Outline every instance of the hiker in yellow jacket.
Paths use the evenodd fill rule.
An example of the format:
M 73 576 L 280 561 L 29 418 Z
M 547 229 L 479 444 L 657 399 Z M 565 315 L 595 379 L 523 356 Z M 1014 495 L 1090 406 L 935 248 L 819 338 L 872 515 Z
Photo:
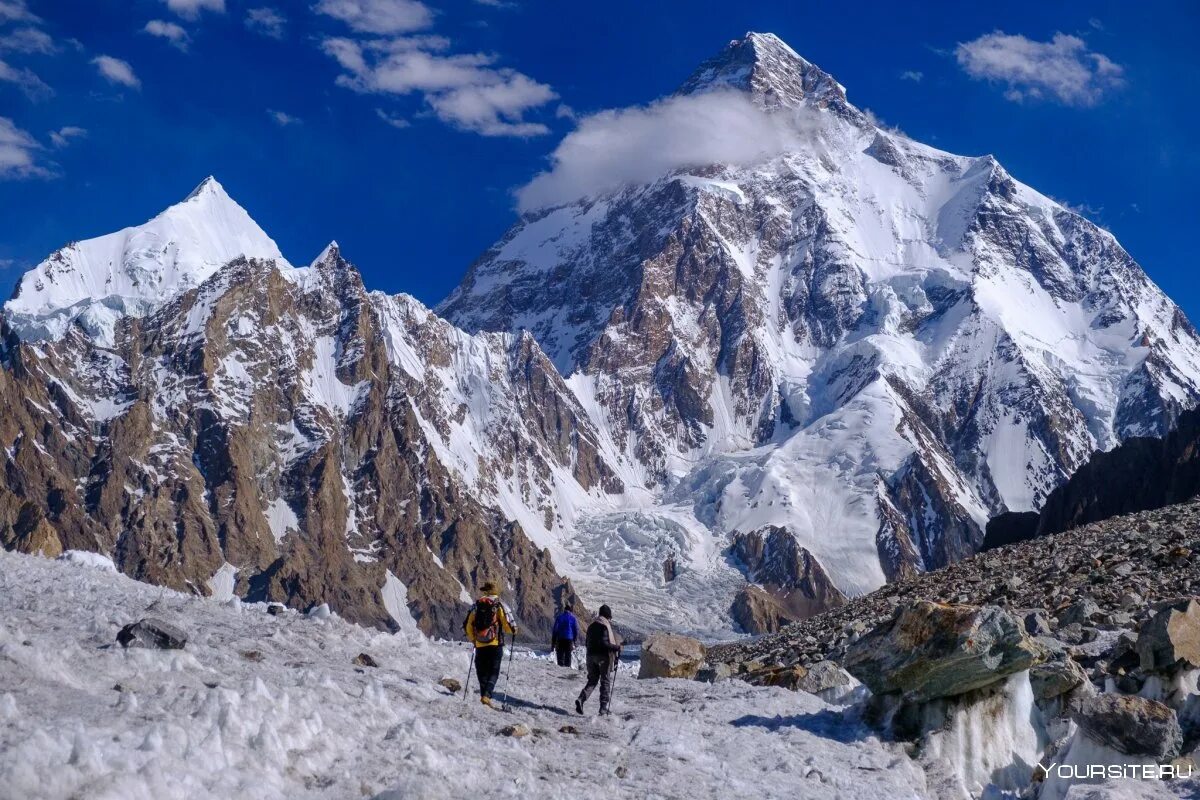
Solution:
M 491 698 L 501 671 L 504 652 L 505 635 L 516 637 L 517 628 L 510 622 L 510 616 L 499 598 L 497 585 L 490 581 L 483 584 L 481 588 L 482 595 L 468 614 L 464 624 L 464 631 L 467 637 L 475 646 L 474 662 L 479 682 L 481 702 L 491 707 Z

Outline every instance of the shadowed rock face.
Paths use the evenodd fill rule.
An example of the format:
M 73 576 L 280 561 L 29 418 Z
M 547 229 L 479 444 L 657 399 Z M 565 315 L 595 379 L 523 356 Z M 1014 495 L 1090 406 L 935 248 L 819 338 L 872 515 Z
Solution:
M 784 528 L 771 526 L 748 534 L 736 533 L 729 553 L 753 584 L 742 589 L 735 598 L 732 612 L 736 622 L 748 633 L 776 632 L 784 625 L 842 605 L 847 598 L 832 582 L 820 563 Z
M 1184 502 L 1200 493 L 1200 409 L 1181 413 L 1174 428 L 1160 438 L 1138 437 L 1128 439 L 1111 451 L 1096 453 L 1061 486 L 1051 492 L 1038 515 L 1006 514 L 988 522 L 987 539 L 997 545 L 1062 531 L 1112 517 Z
M 407 590 L 399 599 L 426 634 L 456 636 L 467 608 L 465 600 L 484 579 L 499 579 L 526 635 L 547 636 L 556 604 L 576 599 L 547 554 L 528 539 L 520 526 L 478 500 L 445 461 L 437 427 L 451 426 L 457 409 L 436 392 L 438 360 L 452 357 L 460 335 L 412 302 L 367 294 L 356 271 L 333 248 L 303 276 L 268 262 L 238 259 L 148 317 L 121 321 L 112 348 L 99 345 L 76 328 L 60 341 L 30 345 L 8 336 L 0 378 L 0 398 L 8 410 L 0 421 L 0 440 L 6 448 L 0 494 L 0 539 L 7 548 L 56 555 L 65 548 L 108 552 L 122 571 L 141 580 L 206 594 L 208 581 L 226 562 L 237 568 L 235 593 L 248 600 L 277 600 L 302 609 L 325 602 L 348 619 L 382 627 L 397 625 L 382 593 L 391 573 Z M 621 486 L 598 456 L 594 435 L 578 425 L 579 410 L 532 339 L 488 338 L 496 381 L 521 412 L 505 418 L 504 440 L 525 450 L 528 481 L 555 466 L 574 470 L 581 485 Z M 388 347 L 400 338 L 421 351 L 426 372 L 415 374 L 397 366 Z

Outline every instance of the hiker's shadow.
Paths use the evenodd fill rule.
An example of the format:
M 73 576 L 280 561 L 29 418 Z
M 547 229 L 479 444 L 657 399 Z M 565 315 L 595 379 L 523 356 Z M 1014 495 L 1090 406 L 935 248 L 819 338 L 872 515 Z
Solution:
M 509 706 L 529 710 L 545 711 L 562 716 L 571 716 L 569 711 L 562 708 L 536 703 L 513 696 L 507 696 L 506 700 Z
M 730 721 L 734 727 L 761 727 L 771 731 L 777 731 L 783 728 L 795 728 L 810 732 L 822 737 L 845 743 L 858 741 L 868 737 L 870 732 L 860 723 L 847 717 L 843 712 L 830 709 L 825 709 L 814 713 L 768 717 L 757 715 L 747 715 Z

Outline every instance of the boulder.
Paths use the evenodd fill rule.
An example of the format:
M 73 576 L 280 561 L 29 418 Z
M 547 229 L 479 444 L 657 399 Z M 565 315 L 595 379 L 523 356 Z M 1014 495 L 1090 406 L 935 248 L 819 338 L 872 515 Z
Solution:
M 709 683 L 714 683 L 730 679 L 733 674 L 733 668 L 727 662 L 718 662 L 715 664 L 706 664 L 699 669 L 696 676 L 696 680 Z
M 654 634 L 643 641 L 638 678 L 695 678 L 706 658 L 706 648 L 698 639 L 672 634 Z
M 1030 682 L 1035 698 L 1040 701 L 1050 700 L 1070 692 L 1087 681 L 1087 675 L 1079 664 L 1070 658 L 1061 658 L 1035 665 L 1030 668 Z
M 355 657 L 352 662 L 355 666 L 363 667 L 376 668 L 379 666 L 375 659 L 367 653 L 363 652 Z
M 124 626 L 117 635 L 117 640 L 124 648 L 139 647 L 159 649 L 182 649 L 187 641 L 187 636 L 179 629 L 163 621 L 152 618 L 145 618 L 137 622 Z
M 1065 626 L 1077 623 L 1081 626 L 1086 626 L 1101 612 L 1099 607 L 1091 598 L 1082 598 L 1069 605 L 1063 612 L 1058 615 L 1059 626 Z
M 959 695 L 1000 681 L 1007 676 L 1027 669 L 1043 660 L 1045 651 L 1025 633 L 1020 622 L 1009 613 L 995 606 L 979 607 L 918 601 L 898 607 L 892 618 L 847 647 L 843 666 L 876 694 L 899 693 L 912 702 Z
M 1159 762 L 1178 756 L 1183 740 L 1182 732 L 1175 711 L 1162 703 L 1137 696 L 1104 693 L 1083 700 L 1073 715 L 1082 733 L 1094 742 L 1127 755 L 1151 757 Z
M 1148 671 L 1163 671 L 1173 667 L 1182 660 L 1194 667 L 1200 666 L 1200 605 L 1195 598 L 1187 598 L 1161 609 L 1142 625 L 1138 635 L 1137 647 L 1141 668 Z
M 444 677 L 437 682 L 453 694 L 456 694 L 462 690 L 462 683 L 453 677 Z
M 807 670 L 807 674 L 798 681 L 795 688 L 801 691 L 816 695 L 849 686 L 852 678 L 840 667 L 835 662 L 826 660 L 810 665 Z
M 1041 609 L 1027 609 L 1017 613 L 1021 620 L 1026 633 L 1032 636 L 1048 636 L 1051 632 L 1051 628 L 1049 620 L 1045 610 Z

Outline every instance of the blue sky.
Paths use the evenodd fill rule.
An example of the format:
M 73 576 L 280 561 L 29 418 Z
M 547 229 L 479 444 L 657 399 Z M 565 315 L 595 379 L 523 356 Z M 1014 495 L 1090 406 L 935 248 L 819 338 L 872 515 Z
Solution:
M 291 262 L 304 264 L 335 238 L 372 288 L 409 292 L 431 305 L 446 295 L 473 260 L 516 220 L 513 191 L 543 169 L 557 142 L 590 112 L 647 103 L 672 91 L 704 59 L 747 30 L 772 31 L 846 85 L 850 101 L 922 141 L 965 156 L 992 153 L 1021 181 L 1073 205 L 1113 231 L 1141 265 L 1198 321 L 1200 292 L 1193 279 L 1200 155 L 1194 143 L 1200 124 L 1200 5 L 1193 3 L 948 3 L 810 4 L 692 0 L 595 3 L 449 0 L 0 0 L 0 291 L 7 294 L 21 272 L 64 243 L 140 223 L 177 200 L 211 172 L 275 239 Z

